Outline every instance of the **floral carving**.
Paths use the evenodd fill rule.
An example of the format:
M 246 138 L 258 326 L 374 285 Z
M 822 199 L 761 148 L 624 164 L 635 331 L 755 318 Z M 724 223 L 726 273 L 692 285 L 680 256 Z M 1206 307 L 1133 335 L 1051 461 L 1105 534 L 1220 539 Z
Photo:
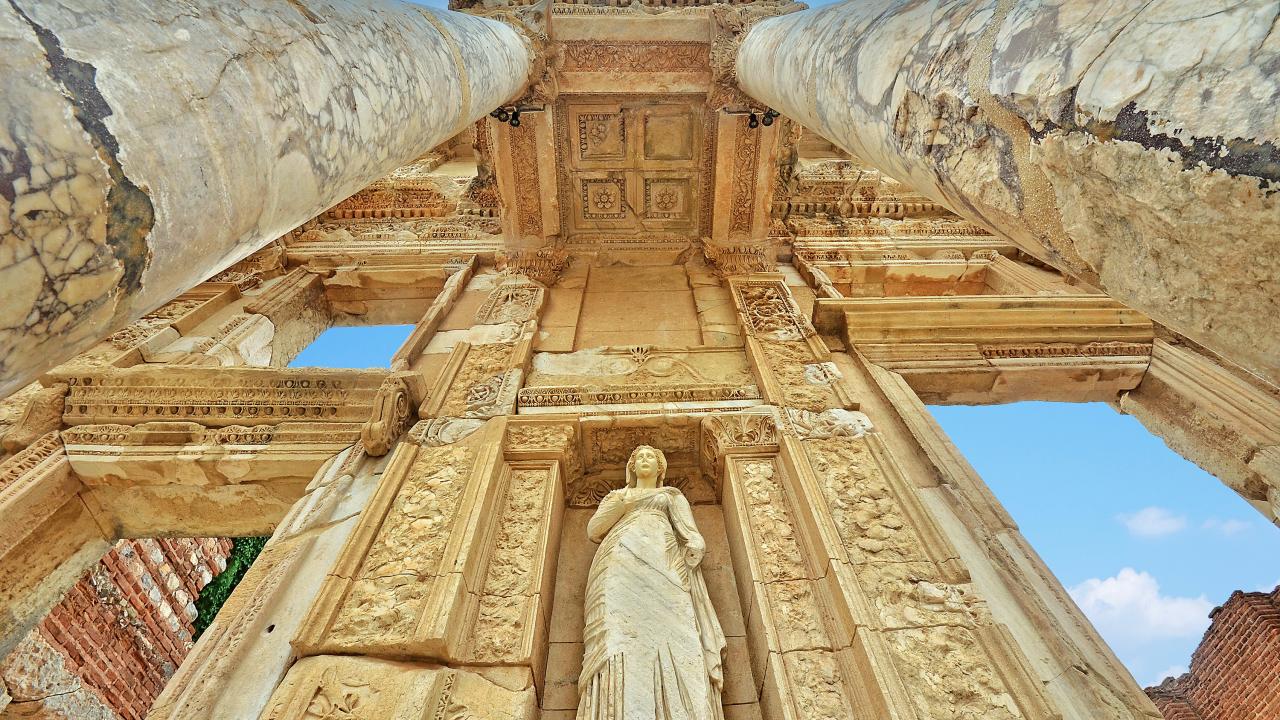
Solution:
M 657 208 L 663 211 L 669 211 L 675 208 L 678 202 L 679 196 L 673 189 L 667 188 L 662 188 L 655 193 L 654 202 Z
M 609 137 L 609 126 L 607 122 L 596 121 L 587 125 L 587 138 L 594 144 L 598 145 L 604 142 Z
M 508 134 L 510 141 L 510 166 L 514 175 L 516 223 L 519 234 L 524 237 L 542 237 L 543 231 L 541 182 L 539 175 L 539 164 L 535 142 L 537 123 L 536 115 L 524 118 L 520 127 L 512 128 Z
M 649 41 L 635 42 L 613 41 L 609 42 L 575 42 L 566 44 L 564 71 L 581 72 L 706 72 L 710 61 L 710 48 L 707 43 L 691 42 L 661 42 Z
M 789 430 L 802 439 L 824 439 L 836 437 L 860 437 L 874 428 L 871 421 L 864 413 L 836 408 L 817 412 L 794 408 L 786 408 Z
M 738 129 L 734 157 L 729 229 L 730 233 L 750 233 L 753 226 L 757 208 L 755 203 L 759 155 L 760 133 L 747 128 L 747 120 L 743 118 Z
M 326 671 L 309 704 L 304 718 L 319 720 L 359 720 L 365 716 L 362 709 L 372 704 L 371 701 L 379 692 L 368 684 L 338 678 L 336 669 L 331 668 Z
M 616 195 L 613 189 L 606 187 L 600 187 L 594 191 L 592 197 L 594 206 L 601 211 L 612 207 L 616 199 Z
M 796 305 L 782 282 L 744 282 L 734 284 L 741 310 L 745 314 L 749 332 L 774 340 L 798 340 L 813 335 L 815 331 Z
M 928 560 L 921 539 L 910 524 L 909 519 L 877 460 L 868 449 L 864 438 L 838 437 L 830 439 L 805 441 L 805 447 L 819 482 L 819 488 L 826 502 L 843 545 L 855 562 L 907 562 Z
M 373 642 L 391 644 L 411 640 L 432 583 L 441 572 L 441 566 L 475 457 L 474 450 L 456 444 L 420 450 L 349 587 L 330 632 L 331 640 L 347 645 Z
M 516 469 L 510 475 L 505 504 L 497 524 L 497 533 L 486 574 L 474 636 L 476 640 L 475 655 L 477 659 L 488 662 L 521 662 L 523 636 L 530 630 L 525 625 L 526 619 L 537 615 L 528 611 L 530 603 L 539 602 L 536 593 L 541 578 L 533 576 L 539 568 L 537 553 L 547 529 L 543 524 L 548 496 L 546 487 L 551 473 L 543 469 Z
M 576 435 L 575 425 L 567 423 L 548 424 L 544 423 L 513 423 L 508 426 L 505 442 L 506 449 L 510 452 L 533 451 L 576 451 L 575 439 Z
M 507 281 L 493 289 L 482 306 L 477 310 L 475 318 L 477 324 L 499 324 L 509 322 L 521 323 L 536 317 L 537 310 L 542 304 L 544 293 L 542 287 L 532 282 Z

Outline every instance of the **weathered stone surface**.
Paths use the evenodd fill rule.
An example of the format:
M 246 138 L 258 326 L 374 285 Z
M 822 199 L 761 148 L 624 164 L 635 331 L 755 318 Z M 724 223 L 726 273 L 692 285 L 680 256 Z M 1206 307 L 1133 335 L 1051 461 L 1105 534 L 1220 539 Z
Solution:
M 0 37 L 4 40 L 0 150 L 6 159 L 0 177 L 0 341 L 0 395 L 7 392 L 306 220 L 457 132 L 521 90 L 529 74 L 530 54 L 518 32 L 499 22 L 384 0 L 371 4 L 321 0 L 250 6 L 203 0 L 184 13 L 138 0 L 104 6 L 10 2 L 0 12 Z
M 1108 291 L 1114 298 L 1254 371 L 1280 379 L 1280 283 L 1280 109 L 1268 99 L 1276 92 L 1278 6 L 1268 0 L 1209 4 L 1180 0 L 1099 4 L 1082 0 L 923 2 L 870 1 L 835 5 L 760 21 L 745 37 L 736 62 L 741 88 L 929 197 L 1012 239 L 1029 252 Z

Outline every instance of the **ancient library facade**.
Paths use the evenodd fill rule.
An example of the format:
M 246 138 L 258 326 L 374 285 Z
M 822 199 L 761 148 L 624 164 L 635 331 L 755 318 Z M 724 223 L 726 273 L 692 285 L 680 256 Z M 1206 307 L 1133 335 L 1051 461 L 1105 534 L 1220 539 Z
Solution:
M 8 1 L 0 10 L 0 657 L 25 651 L 76 667 L 94 710 L 68 710 L 17 682 L 0 691 L 0 717 L 256 720 L 1094 720 L 1162 717 L 925 407 L 1047 401 L 1111 403 L 1276 521 L 1280 500 L 1280 9 L 1273 0 L 1096 3 L 1091 0 L 858 0 L 816 7 L 779 0 L 454 0 L 452 10 L 385 0 L 193 0 L 183 3 Z M 298 367 L 294 357 L 332 326 L 413 325 L 383 370 Z M 158 671 L 144 677 L 69 636 L 92 615 L 138 619 Z M 270 539 L 194 645 L 194 599 L 245 537 Z

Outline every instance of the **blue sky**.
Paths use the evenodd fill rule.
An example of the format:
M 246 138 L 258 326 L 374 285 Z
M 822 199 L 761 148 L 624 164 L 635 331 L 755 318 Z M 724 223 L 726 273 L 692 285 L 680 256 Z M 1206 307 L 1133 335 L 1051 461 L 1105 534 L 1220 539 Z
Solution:
M 1233 590 L 1271 589 L 1280 582 L 1280 530 L 1212 476 L 1174 453 L 1135 420 L 1101 403 L 1080 404 L 1027 402 L 1007 405 L 930 407 L 935 417 L 1009 511 L 1029 541 L 1070 592 L 1142 686 L 1184 670 L 1208 623 L 1207 612 L 1226 600 Z
M 294 358 L 288 367 L 379 368 L 389 368 L 391 357 L 413 330 L 414 325 L 386 325 L 382 326 L 332 327 L 323 332 L 317 339 Z
M 996 406 L 936 406 L 929 409 L 1009 511 L 1025 535 L 1142 685 L 1155 684 L 1166 675 L 1183 672 L 1208 623 L 1207 613 L 1236 590 L 1270 589 L 1280 582 L 1280 531 L 1219 481 L 1174 453 L 1133 419 L 1101 403 L 1080 404 L 1027 402 Z M 413 326 L 332 327 L 298 356 L 290 366 L 385 367 Z

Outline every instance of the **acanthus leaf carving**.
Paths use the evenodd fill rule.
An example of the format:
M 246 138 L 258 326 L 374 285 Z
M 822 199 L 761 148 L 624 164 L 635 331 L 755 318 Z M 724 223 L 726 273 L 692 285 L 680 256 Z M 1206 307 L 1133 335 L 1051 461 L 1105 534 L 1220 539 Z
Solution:
M 553 286 L 570 263 L 570 256 L 564 248 L 554 247 L 545 247 L 529 250 L 510 250 L 498 256 L 498 268 L 510 275 L 522 275 L 546 287 Z

